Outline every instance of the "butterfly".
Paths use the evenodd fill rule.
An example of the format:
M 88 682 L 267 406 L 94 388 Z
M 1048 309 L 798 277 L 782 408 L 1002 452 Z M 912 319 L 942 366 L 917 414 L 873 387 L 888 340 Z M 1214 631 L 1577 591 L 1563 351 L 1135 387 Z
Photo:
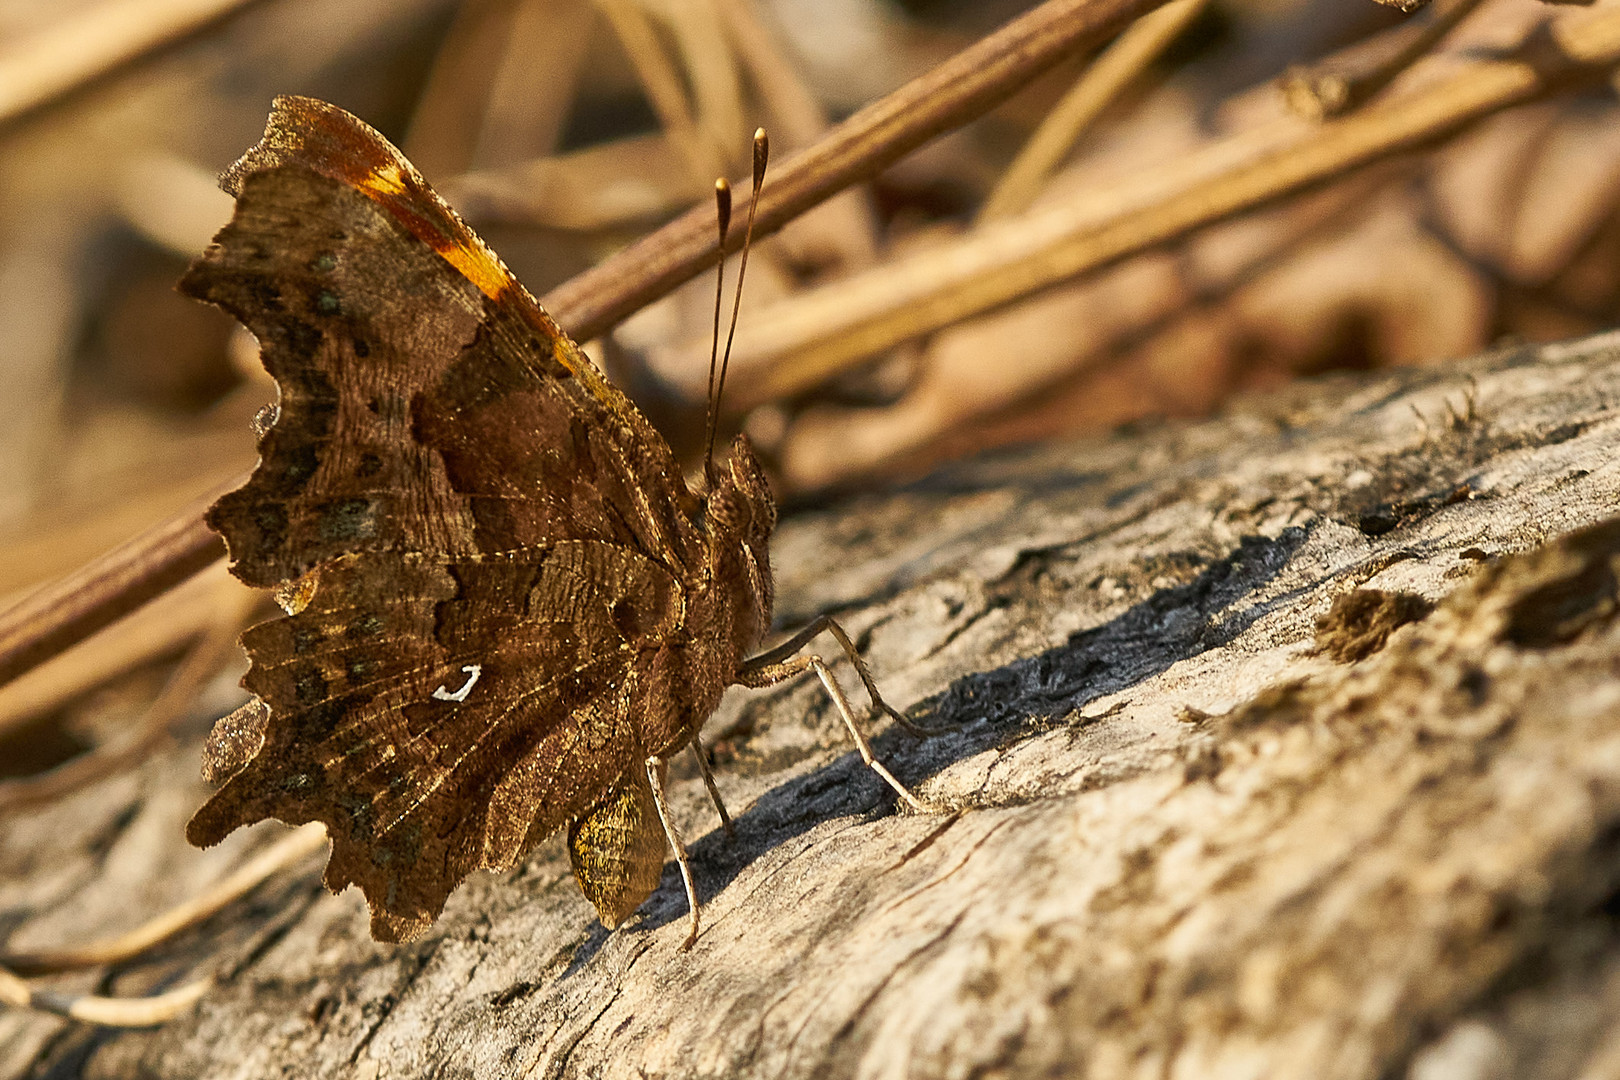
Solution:
M 373 938 L 398 942 L 422 935 L 469 872 L 513 868 L 541 839 L 566 826 L 573 871 L 606 925 L 618 925 L 656 888 L 672 849 L 689 898 L 691 946 L 700 925 L 689 863 L 663 796 L 668 757 L 691 745 L 720 805 L 696 738 L 728 685 L 766 686 L 814 669 L 869 762 L 912 807 L 924 806 L 875 759 L 835 678 L 818 656 L 797 654 L 815 634 L 831 632 L 879 708 L 906 724 L 881 698 L 845 631 L 823 616 L 777 648 L 755 655 L 773 618 L 769 542 L 778 514 L 764 470 L 744 435 L 694 492 L 664 439 L 384 137 L 339 107 L 305 97 L 276 99 L 264 137 L 221 177 L 236 202 L 234 216 L 180 281 L 180 291 L 229 311 L 256 336 L 280 397 L 258 425 L 260 462 L 248 482 L 213 505 L 206 521 L 225 538 L 234 574 L 249 585 L 274 588 L 286 614 L 245 632 L 250 703 L 217 724 L 205 753 L 205 773 L 223 782 L 187 825 L 188 840 L 203 847 L 258 819 L 325 823 L 332 846 L 323 881 L 334 892 L 356 883 L 367 897 Z

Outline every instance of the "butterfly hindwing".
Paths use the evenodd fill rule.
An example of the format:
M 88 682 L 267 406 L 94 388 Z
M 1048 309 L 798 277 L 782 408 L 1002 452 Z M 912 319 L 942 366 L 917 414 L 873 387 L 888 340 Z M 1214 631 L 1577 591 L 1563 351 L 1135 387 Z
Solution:
M 271 708 L 262 747 L 199 811 L 187 831 L 193 842 L 211 845 L 239 826 L 269 817 L 292 823 L 325 821 L 334 844 L 326 880 L 334 889 L 357 882 L 373 906 L 373 935 L 394 941 L 417 934 L 437 915 L 450 891 L 473 869 L 508 869 L 538 839 L 587 809 L 640 752 L 635 720 L 642 672 L 659 652 L 646 647 L 673 627 L 679 614 L 676 589 L 664 571 L 626 549 L 595 542 L 570 541 L 498 567 L 406 560 L 399 566 L 372 554 L 347 557 L 320 571 L 306 608 L 253 629 L 243 638 L 254 664 L 244 683 Z M 628 596 L 644 621 L 661 611 L 662 625 L 625 626 L 614 614 Z

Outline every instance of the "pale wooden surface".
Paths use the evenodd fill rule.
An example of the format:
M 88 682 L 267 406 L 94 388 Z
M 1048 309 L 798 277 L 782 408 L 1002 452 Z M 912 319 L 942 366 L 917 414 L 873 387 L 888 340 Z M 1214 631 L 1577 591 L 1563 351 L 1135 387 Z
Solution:
M 1620 339 L 1610 338 L 1432 369 L 1300 385 L 1199 424 L 1166 426 L 977 462 L 899 491 L 789 518 L 775 550 L 786 622 L 833 609 L 859 639 L 888 697 L 926 722 L 961 725 L 925 742 L 885 729 L 874 742 L 895 772 L 952 813 L 907 815 L 855 755 L 811 682 L 729 699 L 707 730 L 739 837 L 725 841 L 688 764 L 673 791 L 706 907 L 704 936 L 683 955 L 684 901 L 673 866 L 639 916 L 612 934 L 597 926 L 554 837 L 517 872 L 464 885 L 425 941 L 401 948 L 371 944 L 359 895 L 321 893 L 312 868 L 270 886 L 142 965 L 61 985 L 136 994 L 223 964 L 224 982 L 193 1014 L 157 1031 L 108 1034 L 33 1015 L 0 1012 L 0 1077 L 747 1076 L 1173 1076 L 1452 1077 L 1620 1075 L 1620 627 L 1611 626 L 1620 527 L 1571 552 L 1511 557 L 1620 511 Z M 274 826 L 200 854 L 184 846 L 180 828 L 204 793 L 189 744 L 60 805 L 0 823 L 0 931 L 15 950 L 124 929 L 226 871 Z M 1313 652 L 1316 619 L 1356 586 L 1421 594 L 1441 606 L 1366 660 L 1342 665 Z

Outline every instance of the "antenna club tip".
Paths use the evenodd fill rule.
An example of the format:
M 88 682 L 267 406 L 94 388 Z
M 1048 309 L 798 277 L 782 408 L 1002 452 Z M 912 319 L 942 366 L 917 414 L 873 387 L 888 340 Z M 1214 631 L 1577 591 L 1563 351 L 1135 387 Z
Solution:
M 729 193 L 730 189 L 730 185 L 728 181 L 725 177 L 720 177 L 715 180 L 714 185 L 717 195 L 724 193 Z
M 769 154 L 769 142 L 767 134 L 762 127 L 755 131 L 753 147 L 753 179 L 756 190 L 762 182 Z

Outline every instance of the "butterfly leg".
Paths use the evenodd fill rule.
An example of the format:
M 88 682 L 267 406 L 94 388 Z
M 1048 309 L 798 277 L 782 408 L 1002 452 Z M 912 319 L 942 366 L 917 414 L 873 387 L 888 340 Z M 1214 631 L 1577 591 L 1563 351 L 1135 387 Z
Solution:
M 685 845 L 674 824 L 668 808 L 664 790 L 665 761 L 662 757 L 654 755 L 647 758 L 645 764 L 657 811 L 670 846 L 676 859 L 689 902 L 690 928 L 688 935 L 681 947 L 681 951 L 686 951 L 695 943 L 699 930 L 699 905 Z
M 934 812 L 935 808 L 919 799 L 876 758 L 866 737 L 857 724 L 846 695 L 834 675 L 819 656 L 791 657 L 814 633 L 824 629 L 830 630 L 852 660 L 875 705 L 909 728 L 913 727 L 882 701 L 871 681 L 870 675 L 844 630 L 828 616 L 821 616 L 783 645 L 748 661 L 739 669 L 735 680 L 742 685 L 757 688 L 776 684 L 808 670 L 815 671 L 852 736 L 864 763 L 885 780 L 906 804 L 921 813 Z
M 867 665 L 845 630 L 829 615 L 821 614 L 782 644 L 745 661 L 737 679 L 740 684 L 755 687 L 771 685 L 806 670 L 810 665 L 801 663 L 790 673 L 762 682 L 750 682 L 744 677 L 751 672 L 775 668 L 796 654 L 812 639 L 824 631 L 831 634 L 853 666 L 875 709 L 884 713 L 909 732 L 918 735 L 940 734 L 942 730 L 916 724 L 888 704 L 881 695 Z
M 694 730 L 690 745 L 701 775 L 711 800 L 717 811 L 728 839 L 735 839 L 735 828 L 720 795 L 704 750 L 701 744 L 698 733 Z

